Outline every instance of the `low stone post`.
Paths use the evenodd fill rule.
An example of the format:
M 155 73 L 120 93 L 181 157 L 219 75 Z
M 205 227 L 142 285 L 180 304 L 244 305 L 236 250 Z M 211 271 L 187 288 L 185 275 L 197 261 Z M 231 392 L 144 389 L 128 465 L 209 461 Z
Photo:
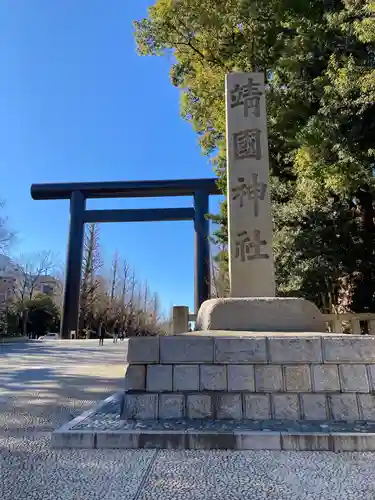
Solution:
M 186 306 L 173 306 L 173 312 L 172 333 L 174 334 L 183 333 L 188 331 L 189 315 L 189 308 Z

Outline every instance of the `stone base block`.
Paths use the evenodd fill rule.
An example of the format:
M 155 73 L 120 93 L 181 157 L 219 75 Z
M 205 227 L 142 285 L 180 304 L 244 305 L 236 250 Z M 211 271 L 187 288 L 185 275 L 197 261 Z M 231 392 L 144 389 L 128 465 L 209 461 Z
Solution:
M 141 365 L 127 374 L 127 390 L 142 390 L 145 383 L 145 369 L 151 365 L 176 365 L 174 369 L 174 379 L 179 373 L 178 390 L 197 390 L 200 364 L 320 364 L 319 368 L 314 368 L 314 377 L 317 388 L 322 391 L 340 391 L 339 375 L 345 391 L 375 392 L 375 336 L 336 334 L 320 332 L 286 332 L 274 331 L 216 330 L 196 331 L 172 336 L 150 337 L 131 337 L 128 342 L 128 350 L 125 361 L 129 365 Z M 368 374 L 360 367 L 344 367 L 337 371 L 337 365 L 355 365 L 366 364 L 370 365 Z M 152 367 L 148 378 L 153 378 Z M 353 385 L 355 379 L 360 385 Z
M 299 298 L 286 298 L 262 297 L 260 298 L 224 298 L 207 300 L 201 305 L 197 317 L 196 325 L 198 330 L 255 331 L 290 332 L 325 332 L 325 326 L 323 316 L 313 303 Z
M 338 422 L 375 421 L 375 336 L 349 335 L 312 332 L 253 332 L 220 330 L 206 331 L 150 338 L 134 338 L 129 339 L 128 362 L 125 377 L 125 395 L 122 406 L 121 419 L 154 420 L 167 420 L 179 418 L 223 420 L 302 420 L 307 422 L 325 420 Z

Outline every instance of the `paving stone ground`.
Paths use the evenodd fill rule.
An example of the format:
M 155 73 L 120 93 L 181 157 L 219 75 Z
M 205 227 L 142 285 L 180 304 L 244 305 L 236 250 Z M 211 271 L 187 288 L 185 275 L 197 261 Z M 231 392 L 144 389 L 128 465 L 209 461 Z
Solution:
M 373 500 L 375 496 L 375 454 L 367 453 L 289 452 L 249 451 L 245 452 L 205 451 L 102 450 L 50 450 L 50 432 L 122 387 L 126 342 L 114 345 L 109 341 L 100 349 L 95 341 L 77 342 L 52 341 L 13 345 L 0 345 L 0 499 L 5 500 L 87 500 L 105 499 L 118 500 L 222 499 L 323 500 Z

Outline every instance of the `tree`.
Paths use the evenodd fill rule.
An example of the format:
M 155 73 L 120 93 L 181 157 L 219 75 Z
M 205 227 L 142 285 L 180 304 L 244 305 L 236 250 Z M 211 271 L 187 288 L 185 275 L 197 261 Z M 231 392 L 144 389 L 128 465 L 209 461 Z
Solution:
M 0 254 L 5 253 L 8 249 L 11 243 L 14 238 L 14 233 L 11 232 L 8 227 L 8 221 L 6 217 L 2 215 L 1 214 L 3 211 L 5 207 L 5 203 L 4 202 L 0 200 L 0 250 Z
M 21 330 L 24 335 L 26 334 L 30 301 L 34 299 L 36 295 L 40 293 L 40 287 L 43 276 L 47 276 L 53 270 L 54 266 L 51 251 L 43 251 L 34 254 L 24 255 L 19 258 L 15 270 L 15 276 L 14 287 L 12 295 L 17 309 L 21 325 Z
M 342 201 L 332 197 L 326 199 L 326 203 L 320 206 L 316 206 L 312 209 L 306 204 L 295 202 L 279 206 L 274 202 L 274 219 L 278 228 L 274 238 L 274 247 L 276 260 L 277 278 L 280 295 L 296 295 L 300 294 L 316 303 L 322 311 L 327 313 L 331 312 L 340 313 L 347 312 L 348 305 L 352 303 L 353 296 L 349 301 L 347 295 L 350 288 L 347 281 L 350 277 L 353 266 L 353 259 L 360 254 L 362 244 L 360 236 L 361 231 L 356 222 L 349 204 L 345 205 Z
M 230 291 L 229 282 L 228 261 L 227 256 L 226 245 L 221 244 L 216 253 L 217 254 L 213 254 L 211 244 L 211 254 L 210 258 L 211 266 L 211 297 L 220 298 L 229 296 Z
M 126 301 L 125 312 L 125 317 L 123 325 L 125 331 L 129 336 L 129 333 L 133 332 L 136 327 L 137 311 L 137 303 L 136 299 L 137 295 L 136 290 L 136 284 L 135 272 L 133 268 L 131 275 L 131 277 L 129 273 L 129 283 L 127 287 L 128 298 L 124 295 Z
M 179 1 L 159 0 L 150 8 L 148 18 L 135 22 L 135 34 L 140 54 L 158 55 L 173 52 L 171 82 L 181 90 L 181 113 L 197 131 L 203 151 L 211 158 L 219 176 L 219 185 L 225 194 L 225 140 L 224 75 L 231 71 L 264 71 L 267 93 L 271 179 L 275 232 L 275 252 L 279 293 L 295 293 L 314 298 L 323 307 L 338 307 L 343 304 L 354 311 L 375 310 L 374 217 L 374 150 L 373 141 L 375 126 L 375 3 L 362 0 L 312 0 L 306 3 L 295 0 L 183 0 Z M 221 266 L 226 266 L 227 215 L 225 201 L 215 221 L 222 225 L 216 234 L 217 242 L 225 247 L 220 253 Z M 351 252 L 344 251 L 344 244 L 349 242 Z
M 151 304 L 150 321 L 151 325 L 157 325 L 161 318 L 161 303 L 160 298 L 158 293 L 153 293 L 153 298 Z
M 60 263 L 60 264 L 56 266 L 52 271 L 51 276 L 53 277 L 55 284 L 52 296 L 55 304 L 59 311 L 62 311 L 63 303 L 64 288 L 65 276 L 65 269 L 64 265 Z
M 12 304 L 6 306 L 4 310 L 0 311 L 0 336 L 4 335 L 5 336 L 13 335 L 19 333 L 19 324 L 17 311 Z
M 27 332 L 40 335 L 49 332 L 55 332 L 59 331 L 60 325 L 60 313 L 56 305 L 53 300 L 53 298 L 43 294 L 40 294 L 33 299 L 27 301 L 28 318 L 27 323 Z
M 109 316 L 112 329 L 115 325 L 115 323 L 120 321 L 121 313 L 121 296 L 119 293 L 120 280 L 119 275 L 119 261 L 118 252 L 116 251 L 113 258 L 112 262 L 110 282 L 109 308 Z
M 79 335 L 85 329 L 91 329 L 95 327 L 95 311 L 99 299 L 101 283 L 99 277 L 99 273 L 103 266 L 103 262 L 100 253 L 100 239 L 99 226 L 94 223 L 90 223 L 86 229 L 84 239 L 84 245 L 82 265 L 82 272 L 80 298 L 79 329 Z
M 129 290 L 131 292 L 133 286 L 133 293 L 135 284 L 134 279 L 134 271 L 133 274 L 133 279 L 131 279 L 130 272 L 130 267 L 125 259 L 123 262 L 122 276 L 120 284 L 121 289 L 119 319 L 120 325 L 123 330 L 126 330 L 128 314 L 129 314 L 129 309 L 131 302 L 131 298 L 128 297 Z

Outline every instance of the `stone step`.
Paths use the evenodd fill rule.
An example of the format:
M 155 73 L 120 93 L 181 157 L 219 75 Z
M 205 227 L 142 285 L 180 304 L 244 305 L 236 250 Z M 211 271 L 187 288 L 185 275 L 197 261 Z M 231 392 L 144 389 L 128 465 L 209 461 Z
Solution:
M 331 452 L 375 451 L 375 423 L 353 423 L 317 422 L 313 423 L 299 422 L 275 421 L 264 422 L 246 421 L 241 422 L 195 421 L 190 420 L 164 421 L 127 421 L 122 423 L 120 428 L 109 425 L 105 428 L 96 428 L 95 424 L 89 424 L 85 427 L 80 424 L 79 428 L 63 428 L 52 433 L 52 448 L 126 449 L 180 449 L 209 450 L 213 449 L 236 450 L 333 451 Z
M 351 392 L 343 393 L 263 393 L 206 391 L 204 392 L 159 393 L 145 392 L 127 392 L 124 396 L 124 402 L 121 412 L 121 419 L 148 420 L 159 420 L 190 418 L 190 419 L 241 420 L 245 419 L 252 420 L 288 420 L 323 421 L 327 420 L 338 421 L 373 421 L 375 416 L 375 395 Z

